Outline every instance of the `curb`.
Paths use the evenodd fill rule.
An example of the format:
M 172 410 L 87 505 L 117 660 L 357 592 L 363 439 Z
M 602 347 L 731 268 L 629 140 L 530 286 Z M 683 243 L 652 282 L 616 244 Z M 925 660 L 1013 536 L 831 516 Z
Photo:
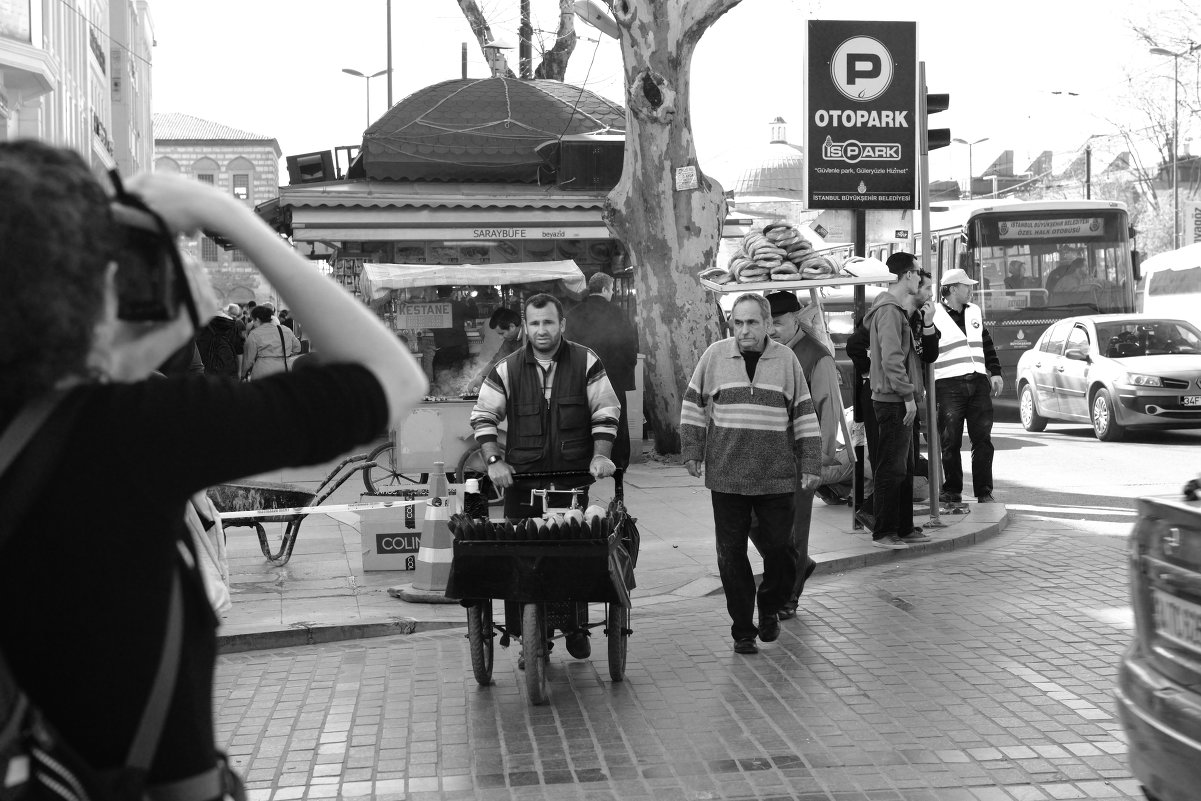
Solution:
M 466 627 L 466 616 L 460 621 L 420 621 L 413 618 L 389 618 L 341 624 L 321 624 L 297 623 L 283 629 L 266 629 L 218 634 L 218 655 L 328 643 L 341 641 L 421 633 Z M 1010 515 L 1007 508 L 1000 519 L 977 530 L 950 538 L 912 546 L 904 551 L 880 550 L 840 557 L 817 563 L 813 576 L 836 574 L 861 568 L 912 559 L 931 554 L 948 552 L 973 545 L 997 535 L 1008 526 Z M 638 599 L 642 604 L 652 604 L 666 598 L 683 601 L 688 599 L 669 594 Z M 723 593 L 719 586 L 699 597 L 709 597 Z

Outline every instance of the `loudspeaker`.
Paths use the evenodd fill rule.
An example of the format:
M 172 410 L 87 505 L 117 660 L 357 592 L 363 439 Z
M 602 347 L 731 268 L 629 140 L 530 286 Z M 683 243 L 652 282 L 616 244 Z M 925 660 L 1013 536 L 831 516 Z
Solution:
M 624 153 L 624 136 L 569 135 L 562 138 L 559 148 L 558 159 L 557 184 L 560 189 L 583 191 L 603 191 L 611 189 L 619 182 L 622 173 Z
M 291 185 L 337 180 L 332 152 L 328 150 L 285 157 Z

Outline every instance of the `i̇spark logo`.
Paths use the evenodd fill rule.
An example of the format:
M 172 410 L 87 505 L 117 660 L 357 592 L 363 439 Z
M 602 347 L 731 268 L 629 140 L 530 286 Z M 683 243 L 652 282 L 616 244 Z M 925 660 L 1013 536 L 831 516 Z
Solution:
M 843 142 L 835 142 L 828 135 L 822 145 L 822 158 L 828 161 L 842 161 L 849 164 L 853 164 L 863 161 L 896 161 L 901 159 L 901 145 L 897 143 L 862 143 L 855 140 L 850 140 Z

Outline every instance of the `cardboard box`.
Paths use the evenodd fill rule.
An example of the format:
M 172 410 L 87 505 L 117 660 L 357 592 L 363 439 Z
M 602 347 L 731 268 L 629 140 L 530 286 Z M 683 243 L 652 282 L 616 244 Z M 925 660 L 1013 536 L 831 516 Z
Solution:
M 410 506 L 359 511 L 363 567 L 365 571 L 415 571 L 429 491 L 428 485 L 415 485 L 413 489 L 405 491 L 399 499 L 420 501 Z M 449 516 L 462 510 L 462 484 L 449 484 Z M 367 502 L 398 500 L 397 494 L 384 496 L 363 494 L 360 501 Z

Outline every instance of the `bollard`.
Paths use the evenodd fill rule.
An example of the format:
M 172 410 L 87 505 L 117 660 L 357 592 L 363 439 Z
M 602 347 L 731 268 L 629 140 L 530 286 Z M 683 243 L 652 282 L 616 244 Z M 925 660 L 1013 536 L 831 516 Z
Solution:
M 389 589 L 389 594 L 409 602 L 426 603 L 457 603 L 457 600 L 445 596 L 453 555 L 453 539 L 449 525 L 449 492 L 443 462 L 436 462 L 430 475 L 429 494 L 422 526 L 420 543 L 412 585 Z

